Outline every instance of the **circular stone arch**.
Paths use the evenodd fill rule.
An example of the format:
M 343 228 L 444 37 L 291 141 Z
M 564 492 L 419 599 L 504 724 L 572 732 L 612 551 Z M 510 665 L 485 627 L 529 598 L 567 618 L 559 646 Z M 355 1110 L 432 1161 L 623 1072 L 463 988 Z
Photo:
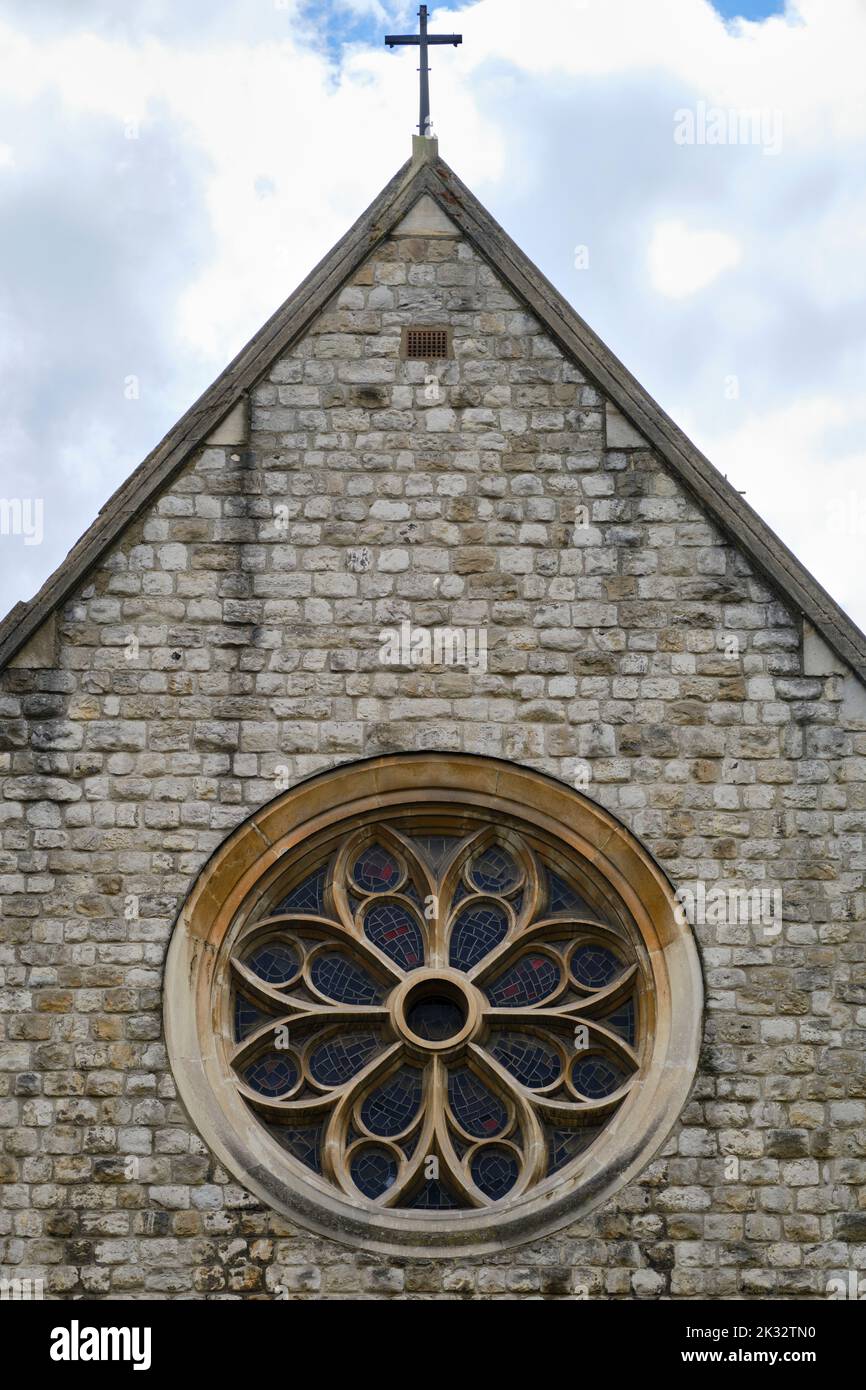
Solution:
M 546 1234 L 576 1220 L 636 1178 L 662 1146 L 686 1103 L 698 1064 L 704 993 L 697 948 L 667 878 L 641 843 L 609 812 L 549 776 L 500 760 L 451 752 L 385 756 L 338 767 L 294 786 L 245 820 L 204 865 L 175 925 L 166 962 L 164 1009 L 168 1053 L 181 1100 L 199 1134 L 230 1173 L 268 1206 L 307 1229 L 382 1254 L 429 1258 L 490 1253 Z M 530 894 L 536 864 L 569 865 L 632 973 L 639 996 L 640 1033 L 630 1049 L 602 1027 L 603 1050 L 631 1055 L 629 1082 L 611 1100 L 589 1101 L 571 1086 L 566 1103 L 597 1105 L 607 1118 L 592 1143 L 558 1171 L 545 1172 L 538 1142 L 527 1141 L 537 1097 L 515 1083 L 502 1093 L 526 1152 L 512 1160 L 520 1175 L 510 1195 L 497 1199 L 472 1185 L 471 1157 L 453 1162 L 469 1193 L 467 1209 L 448 1211 L 388 1206 L 388 1195 L 365 1199 L 352 1168 L 352 1121 L 329 1139 L 323 1168 L 314 1172 L 278 1141 L 256 1111 L 275 1113 L 280 1104 L 238 1076 L 231 991 L 250 974 L 241 960 L 245 942 L 283 926 L 322 935 L 321 915 L 283 919 L 273 909 L 285 887 L 332 848 L 337 869 L 354 847 L 382 839 L 395 861 L 417 826 L 426 834 L 451 830 L 460 845 L 503 846 L 505 854 L 524 858 L 523 889 L 500 909 L 518 938 L 520 902 Z M 448 991 L 463 1009 L 454 1033 L 455 1048 L 478 1034 L 477 999 L 501 1022 L 507 1010 L 493 1011 L 496 989 L 474 988 L 443 959 L 400 984 L 386 973 L 393 963 L 365 942 L 382 959 L 383 1026 L 396 1049 L 399 1027 L 409 1041 L 412 1065 L 422 1066 L 427 1045 L 430 1068 L 446 1066 L 448 1042 L 428 1044 L 405 1027 L 407 988 L 428 979 L 435 1000 Z M 583 914 L 557 915 L 553 928 L 523 926 L 538 942 L 546 929 L 556 939 L 535 949 L 565 959 L 564 973 L 573 968 L 571 932 L 589 932 L 592 947 L 603 928 L 571 923 Z M 462 848 L 447 872 L 450 894 L 479 892 L 468 848 Z M 553 1045 L 562 1049 L 562 1016 L 578 1006 L 566 1002 L 526 1018 L 548 1018 L 561 1030 Z M 351 913 L 347 895 L 334 878 L 330 914 Z M 506 1071 L 488 1059 L 486 1072 L 473 1073 L 495 1086 Z M 309 954 L 321 957 L 325 945 L 312 939 Z M 426 931 L 420 897 L 416 911 L 419 931 Z M 443 1112 L 453 1121 L 446 1085 Z M 541 1096 L 540 1113 L 557 1106 Z

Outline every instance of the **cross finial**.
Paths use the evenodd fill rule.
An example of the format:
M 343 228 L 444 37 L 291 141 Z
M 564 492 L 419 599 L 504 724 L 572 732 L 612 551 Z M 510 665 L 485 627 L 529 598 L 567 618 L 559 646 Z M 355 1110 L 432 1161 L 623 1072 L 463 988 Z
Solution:
M 457 34 L 445 35 L 429 35 L 427 31 L 428 10 L 426 5 L 421 5 L 419 11 L 419 35 L 385 36 L 385 44 L 391 48 L 400 45 L 420 46 L 420 109 L 419 132 L 420 136 L 431 136 L 429 86 L 428 45 L 436 45 L 449 44 L 455 46 L 462 44 L 462 35 Z

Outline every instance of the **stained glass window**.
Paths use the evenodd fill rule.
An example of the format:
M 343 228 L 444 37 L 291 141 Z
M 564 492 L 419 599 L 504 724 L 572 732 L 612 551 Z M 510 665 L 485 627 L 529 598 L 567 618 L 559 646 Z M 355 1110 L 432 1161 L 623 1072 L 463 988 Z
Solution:
M 575 916 L 585 916 L 592 918 L 596 916 L 585 899 L 560 876 L 549 869 L 546 875 L 548 890 L 548 898 L 547 913 L 552 916 L 564 913 L 569 913 Z
M 405 1130 L 418 1111 L 422 1092 L 422 1074 L 417 1068 L 404 1067 L 392 1078 L 367 1096 L 361 1108 L 360 1115 L 362 1123 L 371 1134 L 392 1137 Z
M 284 1052 L 269 1051 L 262 1054 L 246 1066 L 242 1078 L 251 1089 L 265 1096 L 272 1097 L 283 1095 L 294 1087 L 298 1074 L 293 1059 Z
M 309 913 L 320 915 L 325 911 L 325 888 L 327 876 L 327 865 L 323 865 L 300 883 L 279 902 L 272 910 L 274 914 Z
M 572 1073 L 572 1080 L 575 1090 L 581 1095 L 590 1100 L 602 1099 L 614 1093 L 625 1079 L 625 1072 L 616 1062 L 602 1055 L 591 1054 L 575 1063 Z
M 575 949 L 571 958 L 571 969 L 575 979 L 579 984 L 593 990 L 602 988 L 611 982 L 621 972 L 622 964 L 616 955 L 607 947 L 594 943 L 581 943 Z
M 287 943 L 277 941 L 268 941 L 255 949 L 246 960 L 246 965 L 259 977 L 272 984 L 282 984 L 288 982 L 297 972 L 299 961 L 297 954 Z
M 703 1020 L 700 959 L 667 875 L 616 816 L 562 782 L 506 760 L 424 749 L 342 762 L 302 779 L 236 824 L 203 866 L 177 919 L 165 964 L 165 1039 L 179 1098 L 202 1140 L 244 1191 L 291 1229 L 306 1228 L 397 1260 L 474 1257 L 560 1230 L 615 1194 L 652 1160 L 689 1099 L 700 1055 Z
M 531 1006 L 543 1000 L 555 990 L 560 983 L 561 973 L 555 962 L 548 957 L 530 952 L 519 960 L 500 976 L 492 982 L 487 991 L 490 1003 L 497 1007 L 517 1008 Z
M 487 829 L 412 836 L 383 823 L 374 840 L 367 834 L 329 848 L 324 868 L 307 875 L 281 902 L 302 920 L 275 922 L 273 912 L 246 933 L 237 956 L 246 973 L 234 995 L 235 1072 L 247 1099 L 283 1152 L 357 1202 L 441 1214 L 503 1202 L 578 1162 L 616 1111 L 638 1071 L 635 955 L 624 936 L 592 915 L 583 896 L 545 863 L 544 848 L 511 832 L 506 845 Z M 285 1033 L 284 1046 L 262 1048 L 260 1030 L 267 1021 Z M 327 876 L 345 864 L 340 887 Z M 304 923 L 302 913 L 315 910 L 316 922 Z
M 318 956 L 312 966 L 311 977 L 313 986 L 335 1002 L 346 1005 L 360 1004 L 375 1005 L 381 998 L 381 991 L 374 980 L 364 968 L 345 954 L 336 952 Z
M 634 999 L 629 998 L 611 1013 L 600 1020 L 607 1027 L 621 1036 L 632 1048 L 636 1040 L 636 1013 Z
M 568 1165 L 586 1149 L 590 1146 L 601 1131 L 601 1126 L 587 1126 L 576 1128 L 560 1128 L 552 1127 L 547 1130 L 548 1154 L 549 1170 L 555 1173 Z
M 492 1038 L 490 1048 L 492 1056 L 504 1066 L 525 1086 L 531 1089 L 540 1089 L 551 1085 L 561 1076 L 562 1064 L 559 1054 L 554 1046 L 531 1033 L 510 1033 L 496 1032 Z
M 379 1049 L 379 1041 L 375 1035 L 368 1033 L 347 1033 L 330 1037 L 311 1051 L 308 1064 L 310 1076 L 315 1082 L 327 1087 L 337 1086 L 347 1081 L 361 1069 Z
M 458 1034 L 464 1026 L 466 1014 L 456 1001 L 445 996 L 435 994 L 428 997 L 422 998 L 412 1005 L 407 1014 L 407 1022 L 412 1033 L 427 1041 L 443 1041 Z
M 235 1029 L 235 1040 L 240 1041 L 255 1031 L 267 1022 L 269 1016 L 251 1002 L 245 995 L 238 991 L 235 996 L 235 1011 L 234 1015 Z
M 459 1209 L 466 1204 L 442 1182 L 437 1179 L 430 1179 L 424 1183 L 414 1198 L 407 1203 L 408 1207 L 415 1209 L 425 1209 L 437 1211 Z
M 320 1157 L 322 1130 L 321 1124 L 302 1125 L 268 1125 L 268 1131 L 280 1145 L 293 1157 L 316 1172 L 321 1172 L 321 1161 Z
M 473 884 L 480 892 L 501 893 L 509 893 L 519 882 L 519 871 L 512 857 L 505 850 L 494 844 L 484 850 L 472 864 L 470 874 Z
M 452 930 L 449 955 L 451 965 L 461 970 L 468 971 L 481 961 L 488 953 L 504 939 L 508 928 L 508 917 L 502 908 L 489 902 L 476 903 L 460 911 Z
M 352 874 L 355 884 L 364 891 L 371 894 L 393 890 L 401 878 L 400 869 L 396 859 L 380 846 L 374 844 L 365 848 L 354 864 Z
M 494 1202 L 506 1196 L 517 1180 L 519 1172 L 519 1166 L 516 1155 L 512 1151 L 500 1146 L 483 1146 L 475 1153 L 471 1165 L 471 1174 L 478 1188 Z
M 422 964 L 424 959 L 424 945 L 419 924 L 412 912 L 406 905 L 390 901 L 375 902 L 366 912 L 364 920 L 364 930 L 369 940 L 405 970 L 410 970 Z
M 358 1190 L 362 1195 L 374 1200 L 383 1195 L 393 1184 L 397 1177 L 398 1163 L 395 1155 L 388 1150 L 370 1145 L 355 1150 L 352 1156 L 350 1167 L 351 1176 Z
M 448 1099 L 450 1110 L 457 1122 L 466 1133 L 479 1138 L 498 1134 L 505 1126 L 508 1116 L 505 1105 L 467 1068 L 459 1068 L 449 1072 Z

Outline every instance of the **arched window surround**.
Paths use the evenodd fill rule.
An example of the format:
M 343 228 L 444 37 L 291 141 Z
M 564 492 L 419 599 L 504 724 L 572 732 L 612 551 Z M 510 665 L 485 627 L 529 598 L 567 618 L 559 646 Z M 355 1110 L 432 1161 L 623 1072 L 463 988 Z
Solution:
M 298 784 L 250 816 L 228 837 L 202 869 L 175 925 L 166 964 L 165 1021 L 169 1054 L 179 1094 L 197 1130 L 227 1170 L 267 1205 L 304 1227 L 371 1251 L 427 1258 L 489 1253 L 541 1236 L 576 1220 L 634 1179 L 659 1150 L 685 1105 L 696 1071 L 702 1024 L 703 989 L 696 945 L 663 872 L 632 833 L 598 804 L 547 775 L 500 760 L 453 753 L 419 753 L 384 757 L 343 765 Z M 230 1062 L 237 1045 L 231 1033 L 232 954 L 250 923 L 263 918 L 286 879 L 287 866 L 314 862 L 317 845 L 363 826 L 429 824 L 438 813 L 465 815 L 466 824 L 522 827 L 541 842 L 560 846 L 584 866 L 589 891 L 629 922 L 641 979 L 640 1068 L 628 1093 L 595 1142 L 559 1174 L 525 1184 L 513 1197 L 453 1212 L 395 1208 L 366 1201 L 303 1166 L 281 1148 L 253 1114 Z

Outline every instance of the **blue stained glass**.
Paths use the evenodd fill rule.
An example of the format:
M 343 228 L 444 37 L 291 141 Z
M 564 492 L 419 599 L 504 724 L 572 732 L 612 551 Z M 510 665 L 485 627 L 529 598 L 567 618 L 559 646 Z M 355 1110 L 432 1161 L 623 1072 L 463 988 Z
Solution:
M 439 1179 L 431 1179 L 426 1181 L 408 1204 L 409 1208 L 416 1209 L 439 1210 L 450 1210 L 462 1208 L 466 1204 Z
M 375 1035 L 367 1033 L 349 1033 L 341 1035 L 333 1035 L 311 1052 L 309 1060 L 309 1073 L 319 1084 L 331 1087 L 341 1085 L 362 1069 L 379 1048 L 379 1042 Z
M 408 908 L 399 903 L 381 902 L 373 905 L 364 917 L 364 930 L 368 939 L 404 970 L 410 970 L 422 964 L 424 959 L 424 944 L 419 926 Z
M 320 916 L 325 912 L 325 886 L 327 877 L 328 865 L 326 864 L 293 888 L 289 893 L 273 910 L 273 914 L 306 912 Z
M 383 1137 L 394 1137 L 409 1126 L 419 1109 L 422 1095 L 422 1073 L 416 1068 L 406 1066 L 402 1068 L 380 1087 L 366 1097 L 361 1108 L 361 1121 L 370 1133 Z
M 603 1025 L 621 1036 L 630 1046 L 634 1046 L 636 1037 L 636 1013 L 634 999 L 629 999 L 601 1021 Z
M 579 1094 L 591 1100 L 603 1099 L 612 1094 L 622 1085 L 626 1078 L 626 1073 L 610 1059 L 600 1054 L 589 1054 L 579 1059 L 574 1065 L 572 1072 L 572 1083 Z
M 279 985 L 286 983 L 296 975 L 300 964 L 298 955 L 291 947 L 280 941 L 270 940 L 255 948 L 246 958 L 244 963 L 253 972 L 268 983 Z
M 507 1123 L 508 1113 L 504 1104 L 494 1095 L 487 1088 L 469 1068 L 450 1070 L 448 1080 L 448 1102 L 454 1119 L 467 1133 L 477 1138 L 490 1137 L 501 1132 Z
M 605 987 L 622 972 L 623 964 L 613 952 L 605 946 L 593 943 L 587 943 L 576 946 L 571 958 L 571 970 L 576 981 L 581 985 L 594 990 Z
M 558 1171 L 587 1149 L 601 1131 L 601 1126 L 586 1126 L 578 1128 L 551 1128 L 547 1130 L 547 1136 L 550 1173 Z
M 566 913 L 583 917 L 596 918 L 597 914 L 583 897 L 559 876 L 548 869 L 547 874 L 548 901 L 547 914 L 551 916 Z
M 553 1084 L 559 1077 L 562 1067 L 559 1055 L 553 1047 L 532 1034 L 517 1032 L 508 1034 L 502 1033 L 496 1034 L 490 1045 L 491 1055 L 525 1086 L 530 1089 L 539 1089 Z
M 285 1126 L 275 1125 L 268 1126 L 269 1132 L 286 1151 L 299 1161 L 317 1173 L 321 1173 L 321 1150 L 322 1124 Z
M 234 1006 L 235 1040 L 240 1041 L 254 1032 L 269 1020 L 269 1016 L 253 1004 L 241 992 L 235 994 Z
M 452 909 L 463 900 L 470 896 L 469 891 L 461 879 L 453 894 L 451 902 Z
M 311 972 L 311 979 L 316 989 L 334 1001 L 345 1004 L 374 1005 L 381 1002 L 382 993 L 378 985 L 366 971 L 349 957 L 336 952 L 316 957 Z
M 293 1058 L 285 1052 L 269 1051 L 260 1055 L 243 1070 L 243 1080 L 251 1089 L 265 1096 L 276 1097 L 290 1091 L 297 1081 L 298 1074 Z
M 494 1201 L 506 1196 L 517 1180 L 519 1171 L 517 1159 L 513 1152 L 500 1146 L 490 1145 L 479 1149 L 472 1159 L 470 1166 L 472 1177 L 477 1187 L 487 1196 Z
M 497 845 L 491 845 L 479 855 L 472 865 L 470 875 L 475 886 L 482 892 L 505 893 L 517 883 L 519 876 L 518 868 L 510 855 Z
M 508 928 L 508 920 L 505 912 L 500 908 L 488 903 L 477 903 L 464 909 L 454 924 L 450 940 L 449 957 L 451 966 L 466 971 L 470 970 L 504 939 Z
M 392 890 L 400 879 L 400 871 L 397 861 L 379 845 L 374 844 L 365 848 L 353 866 L 352 876 L 357 885 L 368 893 L 377 893 Z
M 519 960 L 488 987 L 487 994 L 490 1001 L 495 1007 L 528 1007 L 544 999 L 556 989 L 560 981 L 560 973 L 554 961 L 548 957 L 530 953 Z
M 374 1200 L 383 1195 L 396 1179 L 398 1168 L 396 1157 L 387 1150 L 370 1144 L 355 1151 L 351 1159 L 350 1170 L 352 1178 L 359 1190 L 369 1199 Z
M 466 1140 L 452 1128 L 449 1133 L 451 1144 L 457 1157 L 461 1159 L 465 1156 L 471 1146 L 470 1142 Z
M 410 881 L 405 884 L 401 891 L 406 896 L 422 910 L 424 905 L 415 886 Z

